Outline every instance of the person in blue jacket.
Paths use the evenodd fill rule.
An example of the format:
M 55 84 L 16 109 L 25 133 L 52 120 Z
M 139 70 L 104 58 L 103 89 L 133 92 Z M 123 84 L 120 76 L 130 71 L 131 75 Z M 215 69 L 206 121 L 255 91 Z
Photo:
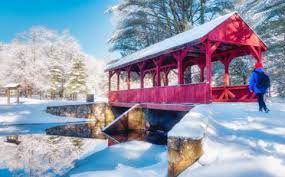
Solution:
M 267 114 L 269 111 L 269 109 L 268 109 L 264 100 L 264 93 L 265 95 L 268 91 L 269 86 L 270 88 L 270 82 L 269 77 L 265 74 L 262 63 L 257 62 L 255 65 L 255 68 L 251 75 L 249 82 L 249 88 L 250 92 L 254 92 L 257 97 L 259 105 L 259 111 L 261 112 L 264 110 Z

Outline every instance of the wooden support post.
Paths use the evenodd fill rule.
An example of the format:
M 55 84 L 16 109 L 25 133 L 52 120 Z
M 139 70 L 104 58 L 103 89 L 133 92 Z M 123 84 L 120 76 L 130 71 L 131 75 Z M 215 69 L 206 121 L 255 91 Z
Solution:
M 145 66 L 145 62 L 140 62 L 142 63 L 138 63 L 138 66 L 140 70 L 140 88 L 144 88 L 144 81 L 145 71 L 144 70 Z
M 140 88 L 144 88 L 144 78 L 145 74 L 144 71 L 141 71 L 140 74 Z
M 169 84 L 169 78 L 168 78 L 170 70 L 166 70 L 168 71 L 165 71 L 165 86 L 168 86 Z
M 226 57 L 222 60 L 220 60 L 224 65 L 224 86 L 226 87 L 230 85 L 230 80 L 229 71 L 229 67 L 231 62 L 236 55 L 236 52 L 232 52 L 230 55 L 224 56 Z
M 206 59 L 207 76 L 207 81 L 208 81 L 210 85 L 212 82 L 212 61 L 211 57 L 214 52 L 218 47 L 220 44 L 220 42 L 215 42 L 212 46 L 211 41 L 207 40 L 206 43 L 205 47 Z
M 154 72 L 152 72 L 152 75 L 153 87 L 157 86 L 156 85 L 156 80 L 155 82 L 156 73 Z
M 130 90 L 131 86 L 131 67 L 127 67 L 126 69 L 127 73 L 127 89 Z
M 157 59 L 153 60 L 156 66 L 156 86 L 159 86 L 157 87 L 161 86 L 161 74 L 160 76 L 161 67 L 164 57 L 160 57 Z
M 18 105 L 20 101 L 19 100 L 20 95 L 19 88 L 18 86 L 17 88 L 17 103 Z
M 229 70 L 229 62 L 226 62 L 224 65 L 225 70 L 224 75 L 224 86 L 229 86 L 230 85 Z
M 182 69 L 182 60 L 178 60 L 177 62 L 178 72 L 178 84 L 180 85 L 184 84 L 183 67 Z
M 184 78 L 183 63 L 183 59 L 186 57 L 188 50 L 187 46 L 186 49 L 185 47 L 182 51 L 176 52 L 172 54 L 174 58 L 175 58 L 177 62 L 178 76 L 178 83 L 179 85 L 183 85 L 184 83 Z
M 198 67 L 199 65 L 200 73 L 200 82 L 204 82 L 204 76 L 205 64 L 199 64 Z
M 207 75 L 207 81 L 210 86 L 209 95 L 209 102 L 212 102 L 212 85 L 211 87 L 212 81 L 212 57 L 211 57 L 214 52 L 218 47 L 220 44 L 220 42 L 215 42 L 212 46 L 211 41 L 207 40 L 205 46 L 206 61 Z
M 7 91 L 7 104 L 10 104 L 10 88 L 8 88 Z
M 117 91 L 121 90 L 120 89 L 120 70 L 118 70 L 117 72 L 116 70 L 117 80 Z
M 111 90 L 111 79 L 112 75 L 111 71 L 109 71 L 108 80 L 108 87 L 109 93 Z

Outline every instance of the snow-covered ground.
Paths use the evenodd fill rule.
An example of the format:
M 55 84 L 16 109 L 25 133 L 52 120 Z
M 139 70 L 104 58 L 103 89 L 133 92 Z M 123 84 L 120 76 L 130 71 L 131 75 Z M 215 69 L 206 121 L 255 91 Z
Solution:
M 197 106 L 184 117 L 179 124 L 175 126 L 169 135 L 176 136 L 176 135 L 197 138 L 204 137 L 203 144 L 204 154 L 199 161 L 179 175 L 179 177 L 214 177 L 218 176 L 225 177 L 282 177 L 285 173 L 285 103 L 272 103 L 268 105 L 272 112 L 268 114 L 258 112 L 256 103 L 215 103 L 208 105 L 201 105 Z M 113 146 L 100 152 L 98 152 L 83 160 L 78 162 L 76 166 L 69 174 L 74 177 L 79 177 L 83 176 L 92 177 L 134 177 L 167 177 L 167 148 L 162 146 L 157 146 L 142 142 L 133 141 Z
M 255 176 L 262 177 L 278 177 L 284 176 L 285 172 L 285 104 L 279 103 L 272 103 L 268 105 L 272 112 L 268 114 L 257 111 L 257 105 L 254 103 L 217 103 L 209 105 L 201 105 L 196 107 L 184 117 L 182 121 L 173 128 L 170 134 L 173 135 L 177 132 L 179 136 L 188 136 L 198 138 L 201 136 L 205 136 L 203 143 L 204 154 L 197 163 L 182 173 L 179 177 L 202 177 L 212 177 L 216 176 L 225 177 L 251 177 Z M 194 131 L 193 131 L 193 125 L 189 125 L 191 121 L 195 122 Z M 204 135 L 203 130 L 206 130 Z
M 169 132 L 169 136 L 177 136 L 197 138 L 204 137 L 203 144 L 204 154 L 199 161 L 179 175 L 179 177 L 207 177 L 222 176 L 241 177 L 282 177 L 285 173 L 285 105 L 283 101 L 279 99 L 268 105 L 271 110 L 269 114 L 258 112 L 256 103 L 216 103 L 208 105 L 198 105 L 193 109 Z M 145 142 L 131 141 L 97 151 L 93 154 L 88 153 L 87 158 L 77 161 L 74 168 L 67 174 L 76 177 L 87 176 L 106 177 L 104 176 L 117 177 L 167 177 L 167 148 L 164 146 L 157 146 Z M 9 105 L 4 104 L 6 100 L 2 98 L 3 104 L 0 105 L 0 125 L 11 124 L 60 123 L 82 121 L 82 119 L 75 119 L 53 116 L 45 113 L 45 109 L 48 105 L 71 104 L 76 104 L 79 102 L 44 101 L 29 99 L 22 99 L 23 103 L 18 105 L 15 104 Z
M 95 153 L 87 158 L 76 163 L 76 167 L 70 171 L 67 175 L 74 177 L 147 177 L 165 177 L 167 174 L 167 150 L 166 146 L 159 145 L 155 145 L 145 142 L 133 141 L 128 142 L 112 146 L 99 152 Z
M 85 103 L 82 101 L 83 102 L 63 101 L 58 101 L 44 100 L 34 99 L 20 98 L 20 100 L 21 104 L 15 104 L 15 98 L 11 99 L 12 104 L 7 106 L 6 101 L 7 103 L 7 98 L 3 97 L 0 97 L 0 126 L 3 125 L 27 124 L 31 124 L 54 123 L 63 123 L 72 122 L 87 121 L 87 119 L 68 118 L 64 117 L 54 116 L 46 113 L 45 111 L 47 106 L 57 105 L 78 104 Z

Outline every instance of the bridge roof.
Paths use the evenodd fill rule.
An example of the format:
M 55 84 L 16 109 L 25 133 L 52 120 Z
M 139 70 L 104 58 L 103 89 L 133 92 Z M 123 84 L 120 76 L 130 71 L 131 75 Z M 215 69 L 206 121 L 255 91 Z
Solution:
M 259 46 L 264 50 L 267 48 L 263 41 L 259 38 L 257 34 L 244 22 L 237 12 L 233 12 L 217 18 L 213 20 L 198 26 L 169 38 L 140 50 L 111 63 L 106 66 L 105 71 L 108 71 L 120 68 L 149 59 L 165 54 L 169 53 L 178 48 L 190 44 L 188 45 L 199 43 L 206 37 L 208 38 L 212 37 L 212 40 L 221 41 L 231 43 L 242 43 L 246 45 L 250 45 Z M 239 22 L 237 25 L 233 23 L 222 26 L 225 22 L 229 20 L 235 20 L 238 18 Z M 248 36 L 240 36 L 241 33 Z M 240 38 L 246 38 L 244 37 L 248 38 L 243 40 Z M 245 32 L 243 28 L 247 28 Z M 235 36 L 239 35 L 239 37 Z M 220 39 L 222 35 L 222 39 Z

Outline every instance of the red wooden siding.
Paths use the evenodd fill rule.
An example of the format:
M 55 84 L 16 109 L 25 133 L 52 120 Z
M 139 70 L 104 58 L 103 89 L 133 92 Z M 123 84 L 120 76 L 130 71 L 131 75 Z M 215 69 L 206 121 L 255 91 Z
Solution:
M 214 87 L 212 89 L 212 97 L 214 102 L 249 102 L 256 101 L 256 98 L 254 94 L 249 92 L 248 85 L 240 85 L 242 86 L 238 86 Z
M 109 102 L 113 102 L 132 103 L 132 102 L 139 103 L 167 103 L 171 104 L 180 103 L 209 103 L 211 94 L 210 93 L 210 85 L 205 83 L 201 83 L 197 84 L 192 84 L 177 86 L 156 87 L 152 88 L 136 89 L 129 90 L 111 91 L 109 93 Z
M 214 41 L 218 41 L 228 43 L 232 43 L 242 45 L 258 46 L 262 46 L 264 50 L 265 49 L 267 49 L 265 45 L 254 32 L 242 19 L 239 15 L 235 14 L 223 23 L 217 27 L 216 27 L 214 31 L 210 32 L 206 37 L 206 38 Z

